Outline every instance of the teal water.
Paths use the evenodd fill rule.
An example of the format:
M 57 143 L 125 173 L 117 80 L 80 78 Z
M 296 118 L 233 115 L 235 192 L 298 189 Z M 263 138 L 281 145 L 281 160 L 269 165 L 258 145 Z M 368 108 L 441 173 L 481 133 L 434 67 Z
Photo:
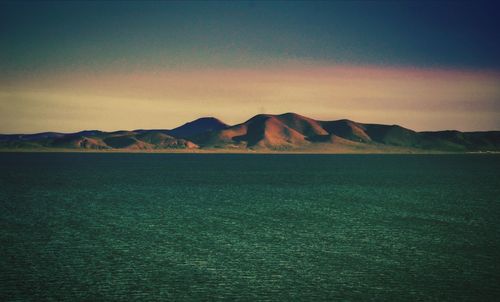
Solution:
M 241 300 L 246 301 L 310 301 L 339 300 L 362 301 L 492 301 L 500 298 L 500 156 L 489 155 L 250 155 L 180 154 L 0 153 L 0 301 L 159 301 Z

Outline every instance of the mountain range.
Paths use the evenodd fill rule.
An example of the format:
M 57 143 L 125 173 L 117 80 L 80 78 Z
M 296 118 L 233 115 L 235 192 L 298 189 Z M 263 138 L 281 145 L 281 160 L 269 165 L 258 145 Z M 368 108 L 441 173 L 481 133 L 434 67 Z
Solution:
M 426 132 L 419 132 L 396 125 L 370 124 L 360 123 L 345 119 L 330 121 L 320 121 L 294 113 L 286 113 L 281 115 L 259 114 L 240 124 L 229 125 L 213 117 L 203 117 L 170 130 L 162 129 L 105 132 L 97 130 L 88 130 L 72 133 L 47 132 L 34 134 L 8 134 L 0 135 L 0 150 L 7 150 L 122 150 L 139 150 L 192 151 L 201 150 L 225 152 L 277 152 L 282 151 L 299 152 L 342 153 L 359 152 L 363 153 L 424 152 L 500 152 L 500 131 L 462 132 L 454 130 Z

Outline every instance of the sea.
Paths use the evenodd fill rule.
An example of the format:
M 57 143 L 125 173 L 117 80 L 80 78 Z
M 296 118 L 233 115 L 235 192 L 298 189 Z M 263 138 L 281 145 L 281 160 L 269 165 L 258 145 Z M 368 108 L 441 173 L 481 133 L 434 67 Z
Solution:
M 472 154 L 409 155 L 217 154 L 84 153 L 26 153 L 0 153 L 0 301 L 495 301 L 500 299 L 500 155 Z

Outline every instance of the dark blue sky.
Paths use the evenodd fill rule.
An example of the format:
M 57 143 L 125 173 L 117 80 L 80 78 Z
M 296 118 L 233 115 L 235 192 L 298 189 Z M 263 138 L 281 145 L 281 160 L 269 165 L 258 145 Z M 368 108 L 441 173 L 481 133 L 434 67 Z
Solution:
M 500 9 L 492 2 L 467 1 L 435 2 L 431 1 L 413 2 L 267 2 L 112 2 L 15 2 L 1 2 L 0 12 L 0 67 L 5 73 L 36 70 L 75 68 L 137 67 L 156 66 L 257 66 L 285 60 L 301 60 L 350 64 L 361 64 L 500 70 Z

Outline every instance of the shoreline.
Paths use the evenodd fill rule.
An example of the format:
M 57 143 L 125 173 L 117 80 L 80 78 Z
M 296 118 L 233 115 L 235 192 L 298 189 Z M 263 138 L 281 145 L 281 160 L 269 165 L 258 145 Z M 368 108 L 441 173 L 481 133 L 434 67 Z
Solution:
M 187 150 L 183 149 L 143 150 L 123 150 L 119 149 L 105 150 L 90 150 L 60 149 L 0 149 L 0 153 L 88 153 L 111 154 L 197 154 L 252 154 L 256 155 L 263 154 L 288 154 L 333 155 L 350 154 L 355 155 L 372 154 L 385 155 L 420 155 L 459 154 L 485 155 L 500 154 L 500 151 L 478 151 L 460 152 L 433 150 L 397 150 L 389 151 L 385 150 L 375 151 L 377 150 L 370 151 L 364 150 L 354 151 L 340 150 L 336 151 L 328 150 L 321 151 L 305 150 L 290 150 L 284 151 L 262 150 L 243 150 L 221 149 L 203 149 Z

